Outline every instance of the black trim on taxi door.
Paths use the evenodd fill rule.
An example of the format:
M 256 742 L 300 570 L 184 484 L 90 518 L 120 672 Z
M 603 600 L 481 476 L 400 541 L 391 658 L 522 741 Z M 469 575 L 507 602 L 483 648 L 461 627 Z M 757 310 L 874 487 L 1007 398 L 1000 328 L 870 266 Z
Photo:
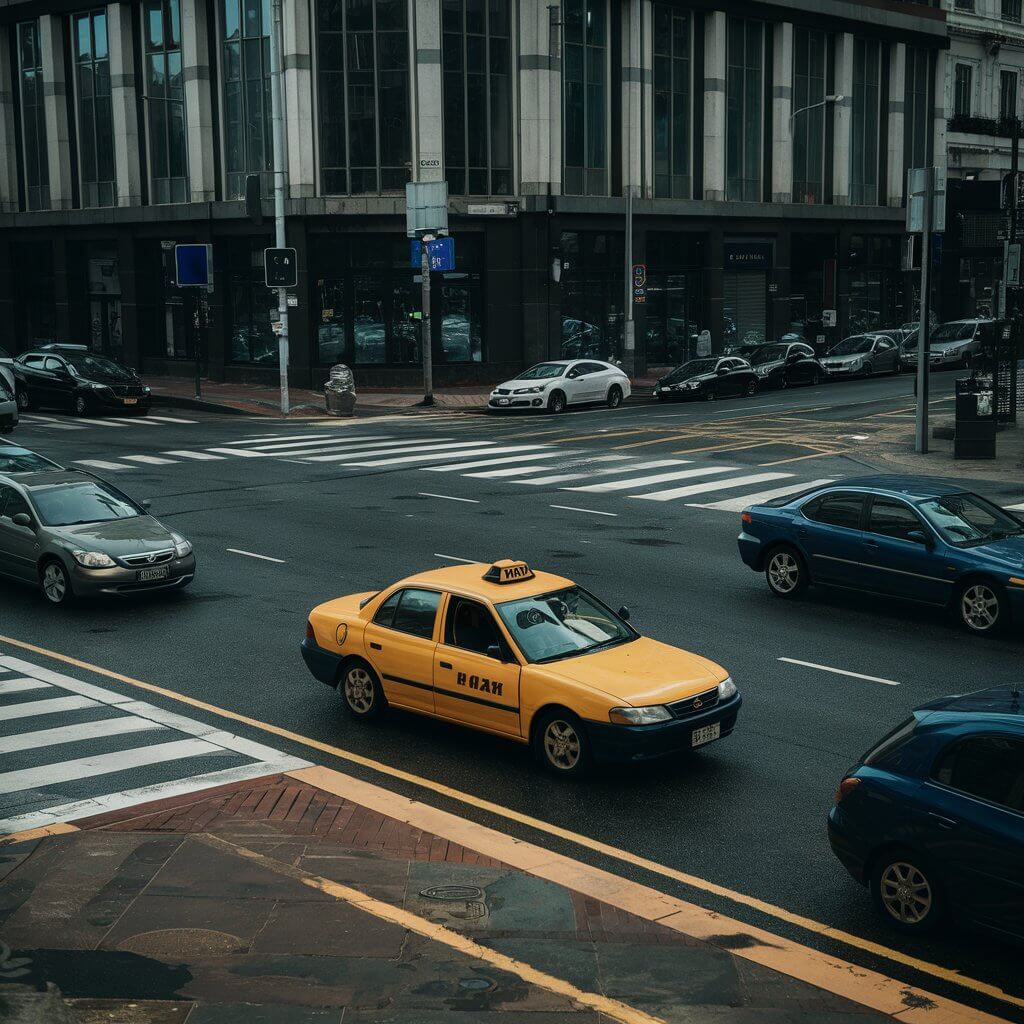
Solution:
M 388 674 L 382 674 L 382 678 L 390 682 L 396 683 L 439 694 L 461 700 L 512 713 L 518 715 L 520 707 L 504 705 L 499 703 L 457 692 L 433 685 L 427 684 Z

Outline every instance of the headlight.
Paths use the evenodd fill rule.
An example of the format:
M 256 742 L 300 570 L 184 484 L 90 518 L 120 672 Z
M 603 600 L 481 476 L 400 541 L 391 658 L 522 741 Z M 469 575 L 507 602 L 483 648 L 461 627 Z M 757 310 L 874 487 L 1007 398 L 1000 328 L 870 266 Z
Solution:
M 513 393 L 517 395 L 524 394 L 534 394 L 542 392 L 547 385 L 541 385 L 527 388 L 516 389 Z
M 102 552 L 95 551 L 73 550 L 72 553 L 76 561 L 84 567 L 95 568 L 103 568 L 112 567 L 116 564 L 110 556 Z
M 671 720 L 672 716 L 666 707 L 660 705 L 643 707 L 625 707 L 613 708 L 609 713 L 609 718 L 612 723 L 632 726 L 652 724 Z
M 762 367 L 756 367 L 755 371 L 758 376 L 767 376 L 769 372 L 769 368 L 761 366 Z
M 691 381 L 687 382 L 683 386 L 689 389 L 696 389 L 701 387 L 702 381 Z
M 152 389 L 148 386 L 143 386 L 142 390 L 144 394 L 150 394 Z
M 863 358 L 858 358 L 851 362 L 850 367 L 851 370 L 855 370 L 860 369 L 863 365 Z
M 174 543 L 174 551 L 176 557 L 181 558 L 189 555 L 192 551 L 192 545 L 183 537 L 176 533 L 172 533 L 172 539 Z
M 718 693 L 719 701 L 724 701 L 733 697 L 737 692 L 737 688 L 729 675 L 718 685 Z
M 102 384 L 93 382 L 89 382 L 88 387 L 95 390 L 110 390 L 107 386 Z

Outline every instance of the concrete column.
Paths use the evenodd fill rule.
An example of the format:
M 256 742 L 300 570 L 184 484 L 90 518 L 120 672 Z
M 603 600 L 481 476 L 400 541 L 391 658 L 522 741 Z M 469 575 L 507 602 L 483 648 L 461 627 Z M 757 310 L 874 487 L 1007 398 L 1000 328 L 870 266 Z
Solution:
M 642 195 L 647 198 L 654 197 L 654 127 L 653 106 L 654 12 L 653 0 L 642 0 L 642 50 L 644 75 L 641 87 L 641 104 L 643 128 L 642 133 Z M 645 308 L 641 305 L 641 312 L 645 312 Z
M 704 166 L 703 170 L 704 200 L 723 201 L 726 197 L 726 96 L 727 54 L 726 50 L 727 18 L 724 11 L 715 11 L 707 14 L 705 18 L 704 113 Z M 720 336 L 721 326 L 719 321 L 718 328 Z
M 68 113 L 69 93 L 64 72 L 63 44 L 66 19 L 60 15 L 42 15 L 39 20 L 41 49 L 43 64 L 43 81 L 49 172 L 51 209 L 71 209 L 73 204 Z
M 130 4 L 121 2 L 108 5 L 107 12 L 116 185 L 115 206 L 141 206 L 142 198 L 140 149 L 142 142 L 140 133 L 134 74 L 135 62 Z
M 774 33 L 772 117 L 772 202 L 792 203 L 793 181 L 793 148 L 791 115 L 793 111 L 793 24 L 788 22 L 776 25 Z
M 905 186 L 904 143 L 906 66 L 906 44 L 896 43 L 890 49 L 887 168 L 887 180 L 885 184 L 886 204 L 891 207 L 902 207 Z
M 11 59 L 12 50 L 11 41 L 15 31 L 15 26 L 0 26 L 0 212 L 15 212 L 18 208 L 18 162 L 14 127 L 15 121 L 13 84 L 17 66 Z
M 549 14 L 546 4 L 533 0 L 519 4 L 519 47 L 518 66 L 519 88 L 519 141 L 520 193 L 524 195 L 546 195 L 550 182 L 552 194 L 561 194 L 562 161 L 561 156 L 561 86 L 562 64 L 560 57 L 552 67 L 549 52 Z M 551 96 L 554 89 L 556 101 L 552 112 Z M 556 157 L 552 174 L 552 148 Z
M 288 195 L 292 198 L 307 198 L 315 195 L 316 161 L 314 144 L 311 59 L 312 45 L 309 4 L 304 1 L 282 4 L 283 39 L 284 96 L 288 183 Z
M 650 5 L 644 0 L 629 0 L 621 7 L 622 59 L 621 79 L 622 127 L 622 159 L 623 195 L 630 186 L 634 197 L 643 196 L 644 146 L 645 136 L 643 110 L 643 91 L 652 84 L 652 68 L 645 60 L 645 53 L 642 23 L 650 20 L 650 11 L 642 11 Z
M 844 33 L 836 39 L 834 94 L 842 96 L 841 100 L 832 105 L 834 109 L 832 113 L 834 128 L 833 151 L 833 204 L 838 205 L 849 205 L 851 189 L 851 157 L 854 36 L 849 33 Z
M 947 120 L 949 112 L 946 106 L 946 78 L 948 62 L 948 51 L 939 49 L 936 55 L 936 65 L 933 86 L 934 101 L 933 106 L 933 155 L 932 164 L 941 171 L 944 180 L 948 162 L 947 143 Z
M 441 32 L 439 0 L 416 0 L 412 5 L 414 13 L 415 95 L 415 126 L 413 152 L 413 179 L 424 182 L 445 180 L 443 160 L 443 99 L 441 73 Z
M 210 73 L 210 52 L 207 28 L 207 0 L 181 0 L 182 55 L 189 182 L 189 200 L 194 203 L 213 202 L 216 197 L 215 157 L 219 141 L 214 135 L 213 124 Z

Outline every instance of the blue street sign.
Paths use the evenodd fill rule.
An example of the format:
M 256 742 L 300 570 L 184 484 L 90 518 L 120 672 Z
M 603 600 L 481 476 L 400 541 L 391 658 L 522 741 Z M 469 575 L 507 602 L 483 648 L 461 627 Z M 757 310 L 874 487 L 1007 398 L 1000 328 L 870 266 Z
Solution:
M 207 287 L 213 284 L 213 269 L 212 244 L 181 244 L 175 246 L 176 283 L 180 287 Z
M 455 262 L 454 239 L 450 237 L 442 237 L 427 243 L 428 258 L 430 270 L 439 272 L 455 270 Z M 417 269 L 421 268 L 421 243 L 413 238 L 410 242 L 410 265 Z

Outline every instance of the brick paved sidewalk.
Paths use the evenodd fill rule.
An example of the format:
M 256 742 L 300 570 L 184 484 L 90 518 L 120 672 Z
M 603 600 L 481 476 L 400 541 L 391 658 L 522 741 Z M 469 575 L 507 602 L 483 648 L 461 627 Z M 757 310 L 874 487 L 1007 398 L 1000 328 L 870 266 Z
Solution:
M 288 776 L 274 776 L 76 822 L 78 831 L 0 848 L 0 940 L 28 962 L 25 975 L 5 980 L 0 946 L 0 1017 L 5 1003 L 13 1021 L 47 1020 L 85 1022 L 221 1024 L 447 1024 L 454 1010 L 466 1024 L 555 1024 L 562 1021 L 703 1022 L 738 1024 L 874 1024 L 892 1019 L 717 947 L 515 868 Z M 50 1001 L 48 1016 L 28 1016 L 44 1003 Z

